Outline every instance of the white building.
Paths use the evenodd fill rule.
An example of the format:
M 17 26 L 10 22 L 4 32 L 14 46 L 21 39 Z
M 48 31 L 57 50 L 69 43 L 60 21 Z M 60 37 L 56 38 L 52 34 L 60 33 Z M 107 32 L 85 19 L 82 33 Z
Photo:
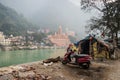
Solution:
M 0 44 L 3 45 L 10 45 L 11 41 L 10 39 L 5 39 L 5 34 L 4 36 L 3 32 L 0 32 Z

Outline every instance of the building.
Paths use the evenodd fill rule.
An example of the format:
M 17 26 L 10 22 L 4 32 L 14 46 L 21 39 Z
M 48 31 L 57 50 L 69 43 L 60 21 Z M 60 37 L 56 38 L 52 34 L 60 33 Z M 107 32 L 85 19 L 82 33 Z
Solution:
M 18 46 L 16 45 L 24 45 L 25 43 L 25 41 L 23 41 L 23 37 L 22 36 L 18 36 L 14 37 L 12 35 L 9 39 L 11 40 L 11 45 L 13 46 L 14 45 Z
M 5 39 L 5 34 L 4 36 L 3 32 L 0 32 L 0 45 L 10 45 L 11 44 L 11 40 L 9 39 Z
M 69 45 L 70 43 L 70 39 L 69 41 L 68 35 L 62 32 L 62 27 L 60 26 L 57 33 L 56 31 L 55 34 L 51 35 L 48 36 L 48 38 L 51 42 L 53 44 L 56 46 L 61 47 L 65 47 Z

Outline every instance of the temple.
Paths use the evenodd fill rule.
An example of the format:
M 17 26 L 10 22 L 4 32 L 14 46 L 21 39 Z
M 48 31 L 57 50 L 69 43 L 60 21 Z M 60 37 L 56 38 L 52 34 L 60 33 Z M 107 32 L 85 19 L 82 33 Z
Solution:
M 54 35 L 52 35 L 48 36 L 48 38 L 51 42 L 53 44 L 56 46 L 61 47 L 65 47 L 69 45 L 70 43 L 70 39 L 69 41 L 68 35 L 62 32 L 62 27 L 60 25 L 57 33 L 56 31 Z

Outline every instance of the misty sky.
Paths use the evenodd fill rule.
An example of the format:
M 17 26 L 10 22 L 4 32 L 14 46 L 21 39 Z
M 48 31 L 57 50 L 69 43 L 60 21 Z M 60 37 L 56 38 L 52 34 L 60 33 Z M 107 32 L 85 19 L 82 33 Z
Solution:
M 53 5 L 58 6 L 54 4 L 54 1 L 56 0 L 0 0 L 0 2 L 6 6 L 10 7 L 17 11 L 19 14 L 23 14 L 27 19 L 32 19 L 34 17 L 37 19 L 35 16 L 36 15 L 38 14 L 36 13 L 40 14 L 40 10 L 41 11 L 46 8 L 46 5 L 50 4 L 48 3 L 53 3 Z M 96 15 L 96 12 L 88 13 L 86 13 L 80 9 L 80 0 L 65 0 L 71 3 L 71 6 L 74 6 L 76 9 L 78 14 L 77 15 L 72 13 L 71 16 L 72 14 L 74 18 L 75 15 L 75 19 L 78 15 L 79 16 L 74 23 L 74 24 L 78 24 L 76 25 L 71 26 L 75 28 L 73 28 L 76 32 L 78 29 L 78 27 L 80 27 L 79 32 L 83 37 L 85 35 L 85 31 L 84 27 L 86 24 L 87 20 L 91 19 L 89 18 Z M 68 21 L 70 22 L 65 21 L 67 22 L 65 23 L 69 23 L 68 24 L 72 22 Z M 71 12 L 74 12 L 74 10 L 71 10 Z M 59 1 L 61 0 L 57 0 L 55 1 Z M 61 13 L 63 13 L 62 10 Z M 66 20 L 67 20 L 68 19 L 63 19 Z M 37 21 L 37 20 L 33 20 L 36 21 Z
M 7 6 L 12 8 L 16 10 L 18 12 L 23 14 L 27 17 L 28 17 L 33 14 L 40 10 L 40 9 L 45 8 L 42 6 L 47 5 L 48 1 L 48 0 L 4 0 L 0 0 L 0 2 Z M 80 7 L 80 0 L 67 0 L 69 1 L 78 7 Z M 49 0 L 49 1 L 53 1 L 51 0 Z

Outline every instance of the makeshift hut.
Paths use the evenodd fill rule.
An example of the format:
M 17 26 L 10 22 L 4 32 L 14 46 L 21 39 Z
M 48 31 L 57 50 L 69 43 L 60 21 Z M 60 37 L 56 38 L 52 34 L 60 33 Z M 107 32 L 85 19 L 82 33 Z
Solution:
M 86 54 L 91 55 L 93 59 L 98 58 L 105 58 L 109 59 L 110 57 L 109 49 L 109 45 L 107 44 L 103 41 L 99 39 L 97 39 L 94 37 L 90 35 L 91 36 L 88 36 L 81 40 L 75 43 L 75 44 L 78 49 L 78 53 L 81 54 Z

